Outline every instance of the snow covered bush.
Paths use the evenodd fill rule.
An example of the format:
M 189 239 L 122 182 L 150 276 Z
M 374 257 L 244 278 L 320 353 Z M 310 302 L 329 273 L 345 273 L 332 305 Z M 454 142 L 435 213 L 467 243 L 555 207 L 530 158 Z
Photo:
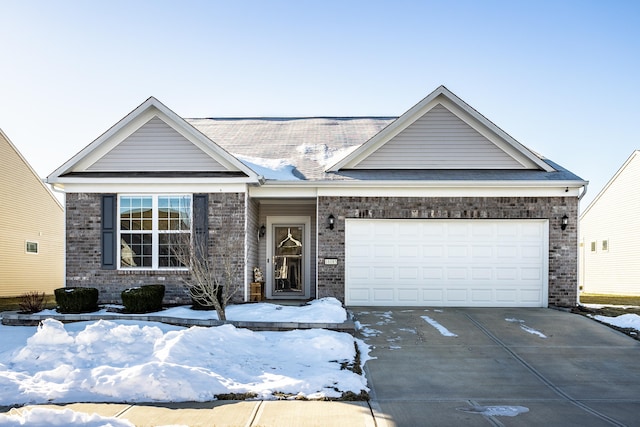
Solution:
M 96 288 L 82 287 L 72 288 L 59 288 L 54 290 L 55 297 L 59 313 L 84 313 L 93 312 L 98 310 L 98 297 L 99 293 Z
M 145 285 L 140 287 L 132 288 L 124 290 L 121 294 L 122 301 L 126 312 L 133 313 L 146 313 L 160 311 L 162 308 L 162 303 L 165 292 L 165 285 Z

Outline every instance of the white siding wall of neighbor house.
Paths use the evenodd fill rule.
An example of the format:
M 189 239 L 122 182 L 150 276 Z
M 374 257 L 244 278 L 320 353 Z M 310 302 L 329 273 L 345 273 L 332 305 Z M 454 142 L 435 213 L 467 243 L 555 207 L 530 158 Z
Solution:
M 581 263 L 580 267 L 582 292 L 603 294 L 640 295 L 640 151 L 635 151 L 629 159 L 580 218 L 580 253 Z
M 465 168 L 520 169 L 525 168 L 510 156 L 442 105 L 438 105 L 431 110 L 357 165 L 357 169 L 386 169 L 390 168 L 411 169 L 460 169 Z
M 40 179 L 13 146 L 0 131 L 0 157 L 2 164 L 0 171 L 0 181 L 4 184 L 0 192 L 0 283 L 0 297 L 19 296 L 27 292 L 34 291 L 52 294 L 54 289 L 64 286 L 64 214 L 62 206 L 58 203 L 53 195 L 43 184 Z M 26 241 L 37 243 L 38 253 L 26 253 Z
M 155 117 L 142 126 L 87 169 L 89 171 L 227 171 L 225 167 L 205 153 L 159 118 Z

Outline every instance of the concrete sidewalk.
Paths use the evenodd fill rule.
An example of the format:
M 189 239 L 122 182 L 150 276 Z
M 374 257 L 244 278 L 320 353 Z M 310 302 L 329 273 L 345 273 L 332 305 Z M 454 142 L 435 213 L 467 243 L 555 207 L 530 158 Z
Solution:
M 200 403 L 196 402 L 149 404 L 111 404 L 77 403 L 65 405 L 40 405 L 11 409 L 10 413 L 21 412 L 36 407 L 55 409 L 69 409 L 78 412 L 126 420 L 138 427 L 171 425 L 196 427 L 197 426 L 219 426 L 302 427 L 309 426 L 326 427 L 361 426 L 372 427 L 385 425 L 382 419 L 377 424 L 373 413 L 367 402 L 288 401 L 216 401 Z

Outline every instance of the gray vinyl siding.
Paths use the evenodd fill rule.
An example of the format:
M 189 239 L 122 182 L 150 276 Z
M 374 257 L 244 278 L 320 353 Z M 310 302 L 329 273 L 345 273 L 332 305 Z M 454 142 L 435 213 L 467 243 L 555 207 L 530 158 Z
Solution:
M 524 169 L 522 165 L 443 106 L 438 105 L 413 123 L 357 165 L 356 169 L 515 169 Z
M 158 117 L 154 117 L 124 140 L 86 170 L 91 171 L 227 171 L 225 167 L 176 131 Z
M 583 292 L 605 294 L 640 295 L 640 151 L 636 151 L 617 175 L 610 182 L 581 218 L 580 227 L 581 283 Z M 609 245 L 607 250 L 602 250 L 602 243 L 605 239 Z M 595 242 L 596 250 L 591 252 L 591 242 Z

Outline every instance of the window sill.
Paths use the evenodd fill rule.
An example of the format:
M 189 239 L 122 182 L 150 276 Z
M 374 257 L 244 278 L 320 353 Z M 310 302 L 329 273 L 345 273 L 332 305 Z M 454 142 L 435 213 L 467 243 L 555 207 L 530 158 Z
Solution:
M 163 270 L 117 270 L 117 275 L 143 275 L 147 276 L 158 275 L 187 275 L 190 273 L 189 270 L 174 270 L 167 269 Z

